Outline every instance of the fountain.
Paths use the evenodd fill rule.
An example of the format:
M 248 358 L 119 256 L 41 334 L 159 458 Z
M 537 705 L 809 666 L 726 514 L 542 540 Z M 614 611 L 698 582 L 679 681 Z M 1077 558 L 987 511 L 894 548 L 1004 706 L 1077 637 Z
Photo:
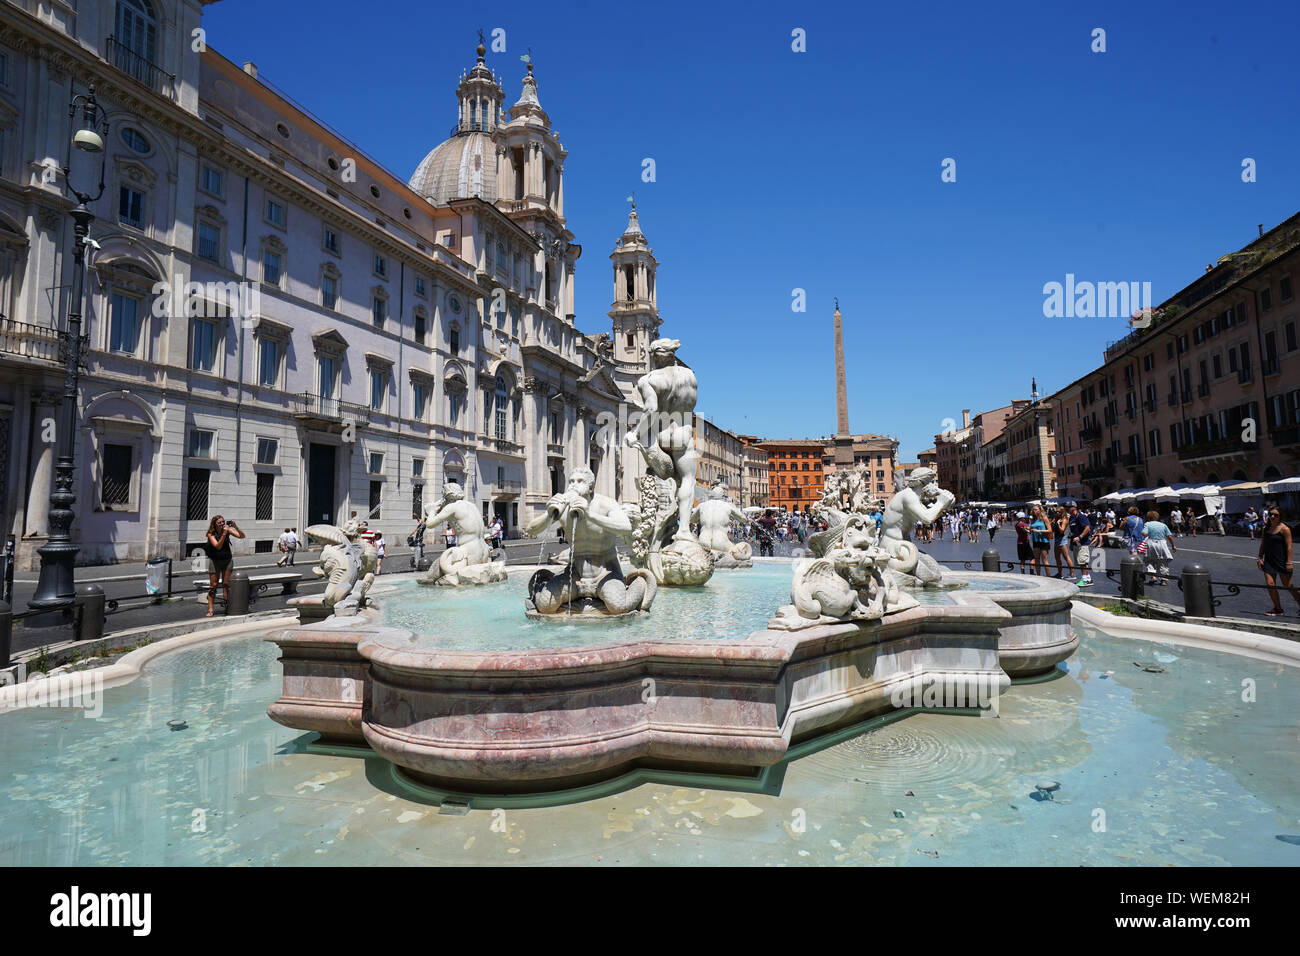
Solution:
M 1018 676 L 1051 670 L 1078 647 L 1071 621 L 1072 584 L 997 574 L 946 574 L 908 539 L 912 523 L 936 518 L 953 500 L 926 468 L 912 471 L 879 518 L 861 470 L 834 477 L 818 512 L 829 526 L 809 539 L 812 556 L 790 564 L 766 563 L 720 582 L 712 571 L 725 557 L 740 567 L 749 556 L 725 536 L 735 511 L 719 485 L 697 506 L 694 500 L 696 464 L 689 423 L 698 393 L 695 375 L 676 358 L 676 340 L 653 342 L 653 369 L 636 383 L 645 416 L 624 440 L 645 459 L 639 503 L 622 505 L 595 493 L 592 471 L 579 467 L 527 530 L 533 535 L 560 524 L 571 546 L 562 571 L 517 569 L 507 577 L 525 591 L 525 624 L 495 588 L 410 589 L 383 608 L 359 605 L 356 617 L 310 618 L 266 638 L 280 645 L 284 690 L 268 714 L 286 727 L 318 731 L 327 742 L 365 745 L 412 781 L 464 794 L 572 790 L 646 767 L 753 779 L 786 759 L 791 749 L 862 721 L 973 687 L 984 710 Z M 466 568 L 483 567 L 476 514 L 451 485 L 434 521 L 457 520 L 469 540 L 430 576 L 470 581 Z M 624 569 L 616 550 L 620 540 L 630 547 L 630 566 Z M 691 515 L 700 517 L 702 541 L 689 532 Z M 790 602 L 771 613 L 787 589 Z

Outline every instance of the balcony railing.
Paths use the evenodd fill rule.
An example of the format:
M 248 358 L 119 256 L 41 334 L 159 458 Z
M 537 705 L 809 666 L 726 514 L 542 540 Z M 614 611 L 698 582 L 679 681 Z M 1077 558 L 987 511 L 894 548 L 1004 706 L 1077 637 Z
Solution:
M 60 349 L 61 333 L 57 329 L 12 321 L 0 314 L 0 353 L 4 353 L 53 362 L 61 362 Z
M 175 76 L 166 72 L 136 51 L 116 40 L 114 36 L 108 36 L 106 43 L 106 58 L 118 68 L 139 82 L 162 94 L 174 96 Z
M 1282 447 L 1300 445 L 1300 425 L 1289 425 L 1269 429 L 1270 436 L 1276 445 Z
M 369 423 L 370 411 L 368 407 L 342 401 L 336 398 L 317 395 L 307 392 L 293 395 L 294 414 L 295 418 L 313 419 L 334 422 L 350 421 L 356 424 L 364 425 Z
M 1230 455 L 1234 453 L 1244 455 L 1250 451 L 1258 449 L 1258 445 L 1248 446 L 1242 442 L 1239 435 L 1233 435 L 1225 438 L 1198 441 L 1184 445 L 1179 450 L 1179 459 L 1183 461 Z
M 523 491 L 523 482 L 519 480 L 499 480 L 491 483 L 491 490 L 493 494 L 504 495 L 510 494 L 515 496 Z
M 1087 424 L 1080 431 L 1080 440 L 1084 443 L 1090 443 L 1100 441 L 1102 429 L 1100 425 Z
M 1090 481 L 1114 477 L 1115 467 L 1113 463 L 1094 466 L 1086 466 L 1082 468 L 1080 475 L 1083 481 Z
M 1130 452 L 1123 455 L 1121 461 L 1124 467 L 1133 468 L 1137 467 L 1142 463 L 1139 455 Z

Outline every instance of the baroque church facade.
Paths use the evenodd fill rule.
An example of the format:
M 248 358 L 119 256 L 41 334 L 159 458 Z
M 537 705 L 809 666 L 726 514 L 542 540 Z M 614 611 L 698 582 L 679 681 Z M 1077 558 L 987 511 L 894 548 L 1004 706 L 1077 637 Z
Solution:
M 83 564 L 188 555 L 218 512 L 240 521 L 247 551 L 269 551 L 282 529 L 358 517 L 400 541 L 451 480 L 516 537 L 575 468 L 589 466 L 603 495 L 634 500 L 640 458 L 617 449 L 632 382 L 648 368 L 648 346 L 659 330 L 654 259 L 634 209 L 611 254 L 614 293 L 608 333 L 586 335 L 576 326 L 574 284 L 581 249 L 564 218 L 565 150 L 541 104 L 531 63 L 511 106 L 481 47 L 455 90 L 455 126 L 404 181 L 261 78 L 252 63 L 239 66 L 190 42 L 206 4 L 200 0 L 106 0 L 70 8 L 33 2 L 0 5 L 0 474 L 0 521 L 17 542 L 20 566 L 35 567 L 45 534 L 63 368 L 59 347 L 71 285 L 71 227 L 61 168 L 71 130 L 65 104 L 92 83 L 107 116 L 104 195 L 95 203 L 85 284 L 84 363 L 79 383 L 74 536 Z

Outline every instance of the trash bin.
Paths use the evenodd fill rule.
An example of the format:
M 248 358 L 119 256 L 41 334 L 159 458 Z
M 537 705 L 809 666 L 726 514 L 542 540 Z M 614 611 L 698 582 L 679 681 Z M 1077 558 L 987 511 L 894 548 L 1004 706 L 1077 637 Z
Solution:
M 157 594 L 168 589 L 168 570 L 171 562 L 169 558 L 163 557 L 156 557 L 146 561 L 146 581 L 145 585 L 147 594 Z

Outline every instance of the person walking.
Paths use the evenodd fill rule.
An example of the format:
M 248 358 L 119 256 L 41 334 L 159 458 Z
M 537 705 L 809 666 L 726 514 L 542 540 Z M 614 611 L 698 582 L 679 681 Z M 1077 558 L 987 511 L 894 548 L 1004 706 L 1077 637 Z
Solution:
M 245 534 L 233 520 L 226 522 L 222 515 L 216 515 L 211 521 L 207 531 L 204 549 L 209 562 L 209 574 L 208 609 L 206 617 L 214 616 L 215 593 L 219 582 L 223 588 L 223 600 L 228 603 L 228 583 L 233 564 L 233 557 L 229 538 L 233 537 L 241 539 L 245 538 Z
M 387 548 L 386 542 L 383 537 L 382 532 L 376 532 L 372 541 L 377 553 L 376 574 L 382 573 L 382 567 L 383 561 L 386 556 Z
M 1142 539 L 1142 528 L 1143 524 L 1139 509 L 1135 506 L 1130 506 L 1125 520 L 1123 533 L 1126 546 L 1131 554 L 1137 553 L 1138 546 Z
M 1180 509 L 1175 505 L 1170 514 L 1170 525 L 1175 537 L 1182 537 L 1183 514 Z
M 1160 520 L 1159 512 L 1152 510 L 1146 514 L 1146 521 L 1142 529 L 1142 533 L 1146 541 L 1145 558 L 1151 579 L 1147 584 L 1164 586 L 1168 584 L 1170 573 L 1170 567 L 1176 548 L 1173 544 L 1169 527 Z
M 1253 506 L 1250 506 L 1247 511 L 1244 517 L 1244 522 L 1249 533 L 1251 540 L 1255 540 L 1255 535 L 1259 528 L 1260 516 L 1255 510 Z
M 1067 534 L 1070 546 L 1075 552 L 1077 559 L 1077 569 L 1082 573 L 1076 585 L 1081 588 L 1091 587 L 1093 583 L 1091 576 L 1091 555 L 1090 546 L 1092 535 L 1092 524 L 1086 512 L 1078 508 L 1077 504 L 1071 504 L 1068 513 Z
M 1280 508 L 1273 506 L 1266 509 L 1266 520 L 1260 536 L 1260 547 L 1257 562 L 1259 568 L 1264 574 L 1269 596 L 1274 608 L 1264 613 L 1268 616 L 1280 616 L 1284 613 L 1276 585 L 1279 581 L 1281 586 L 1287 589 L 1300 608 L 1300 590 L 1292 586 L 1293 568 L 1293 542 L 1291 528 L 1282 521 Z
M 1184 521 L 1188 534 L 1193 537 L 1197 536 L 1199 518 L 1196 513 L 1194 506 L 1189 505 L 1187 509 Z
M 458 539 L 455 528 L 449 523 L 447 523 L 442 534 L 444 540 L 445 548 L 456 547 Z
M 1106 574 L 1106 553 L 1105 549 L 1108 542 L 1109 533 L 1113 530 L 1113 522 L 1103 514 L 1098 512 L 1097 521 L 1093 524 L 1089 560 L 1089 578 L 1091 582 L 1091 571 L 1095 569 L 1102 574 Z
M 757 521 L 757 535 L 760 547 L 760 556 L 774 556 L 774 538 L 777 524 L 771 509 L 766 509 L 763 514 Z
M 1053 534 L 1051 524 L 1042 505 L 1034 504 L 1031 509 L 1030 535 L 1033 554 L 1033 574 L 1041 576 L 1049 576 L 1048 569 L 1048 555 L 1051 548 Z
M 1073 579 L 1075 571 L 1075 566 L 1071 554 L 1071 549 L 1069 541 L 1069 517 L 1064 508 L 1057 508 L 1052 520 L 1055 562 L 1058 570 L 1054 577 L 1059 578 L 1066 577 Z M 1062 570 L 1062 558 L 1064 560 L 1068 575 Z
M 996 517 L 990 513 L 986 525 L 990 544 L 993 543 L 998 524 Z
M 295 527 L 289 529 L 289 539 L 287 543 L 288 549 L 288 555 L 287 566 L 294 566 L 295 562 L 296 551 L 302 547 L 302 542 Z
M 1224 508 L 1221 504 L 1209 507 L 1207 515 L 1213 523 L 1214 530 L 1221 536 L 1226 536 L 1226 532 L 1223 521 L 1223 514 Z
M 413 548 L 411 561 L 413 569 L 419 570 L 423 568 L 426 532 L 427 532 L 426 516 L 421 515 L 415 529 L 408 537 L 408 544 Z
M 290 538 L 290 528 L 286 527 L 282 535 L 277 538 L 277 547 L 283 556 L 276 562 L 276 567 L 284 567 L 288 559 L 288 542 Z
M 1020 564 L 1020 573 L 1025 573 L 1025 564 L 1033 561 L 1033 553 L 1030 540 L 1030 528 L 1025 512 L 1018 512 L 1014 528 L 1017 538 L 1017 553 Z
M 1295 598 L 1296 606 L 1300 608 L 1300 591 L 1291 586 L 1292 564 L 1292 552 L 1291 529 L 1282 519 L 1282 510 L 1274 505 L 1265 510 L 1264 528 L 1260 533 L 1260 557 L 1256 560 L 1264 574 L 1264 583 L 1269 587 L 1269 600 L 1273 601 L 1273 609 L 1264 612 L 1271 618 L 1282 617 L 1282 601 L 1278 594 L 1277 584 L 1281 581 L 1282 586 Z

